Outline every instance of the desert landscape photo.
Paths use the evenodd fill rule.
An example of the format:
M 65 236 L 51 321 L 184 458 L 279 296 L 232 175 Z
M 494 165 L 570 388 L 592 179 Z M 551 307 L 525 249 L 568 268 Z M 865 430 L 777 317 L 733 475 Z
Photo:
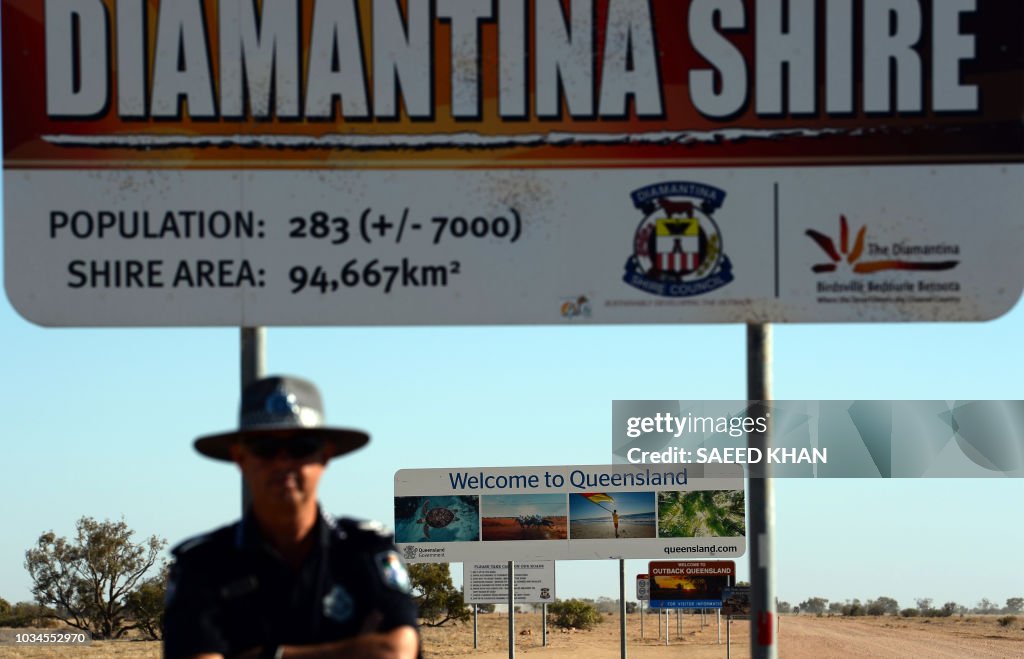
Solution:
M 494 495 L 481 497 L 481 540 L 488 541 L 541 540 L 564 540 L 568 538 L 567 513 L 566 498 L 564 494 L 522 494 L 520 495 Z

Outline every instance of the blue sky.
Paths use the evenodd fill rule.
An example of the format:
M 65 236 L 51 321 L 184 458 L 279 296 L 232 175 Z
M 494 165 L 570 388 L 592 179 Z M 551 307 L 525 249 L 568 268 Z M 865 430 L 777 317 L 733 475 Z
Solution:
M 740 399 L 745 397 L 744 327 L 737 325 L 671 326 L 269 329 L 267 344 L 267 369 L 313 378 L 323 389 L 329 423 L 368 429 L 374 438 L 368 448 L 330 464 L 321 487 L 323 504 L 330 512 L 392 521 L 393 475 L 400 468 L 597 464 L 610 462 L 612 399 Z M 0 305 L 0 416 L 4 421 L 0 483 L 5 526 L 0 545 L 0 596 L 12 602 L 31 597 L 23 554 L 46 529 L 69 536 L 78 517 L 123 518 L 141 535 L 157 534 L 173 542 L 229 522 L 239 513 L 240 484 L 234 466 L 202 458 L 190 448 L 195 436 L 236 426 L 238 387 L 238 329 L 43 329 L 20 318 L 4 298 Z M 909 606 L 915 596 L 973 604 L 984 597 L 1002 604 L 1007 597 L 1024 595 L 1024 572 L 1016 568 L 1024 532 L 1011 513 L 1024 498 L 1024 480 L 776 480 L 777 592 L 794 603 L 813 595 L 837 599 L 890 595 Z M 1023 366 L 1024 308 L 1019 304 L 1006 317 L 984 324 L 775 325 L 774 392 L 775 399 L 1020 399 Z M 617 596 L 617 563 L 613 561 L 559 562 L 557 570 L 559 596 Z M 650 365 L 660 355 L 673 360 L 685 355 L 688 375 Z M 646 571 L 645 561 L 630 560 L 628 575 Z M 741 579 L 748 575 L 746 557 L 737 561 Z

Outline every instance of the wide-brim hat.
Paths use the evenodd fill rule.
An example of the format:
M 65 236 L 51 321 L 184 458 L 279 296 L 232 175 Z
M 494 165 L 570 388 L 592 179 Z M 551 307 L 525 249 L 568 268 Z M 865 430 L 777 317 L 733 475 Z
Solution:
M 307 380 L 290 376 L 273 376 L 254 381 L 243 390 L 238 430 L 202 436 L 195 440 L 194 446 L 199 453 L 214 459 L 231 461 L 230 448 L 234 443 L 250 438 L 272 436 L 284 439 L 300 436 L 311 436 L 323 439 L 328 459 L 362 448 L 369 440 L 369 435 L 359 430 L 325 427 L 322 400 L 316 385 Z

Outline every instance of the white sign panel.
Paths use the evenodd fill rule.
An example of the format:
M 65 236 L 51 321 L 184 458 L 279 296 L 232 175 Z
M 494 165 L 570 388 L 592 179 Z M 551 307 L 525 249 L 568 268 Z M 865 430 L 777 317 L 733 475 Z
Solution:
M 636 582 L 636 595 L 638 600 L 650 600 L 650 590 L 649 585 L 650 583 L 648 575 L 638 575 Z
M 395 541 L 409 562 L 533 561 L 579 559 L 736 557 L 746 550 L 744 478 L 740 465 L 613 465 L 609 466 L 574 466 L 400 470 L 395 475 Z M 715 525 L 706 524 L 709 515 L 714 515 Z
M 463 566 L 463 584 L 464 600 L 469 604 L 508 603 L 508 563 L 473 563 L 465 562 Z M 535 562 L 515 562 L 514 571 L 515 590 L 514 601 L 518 603 L 547 603 L 555 600 L 555 565 L 553 561 L 537 561 Z
M 722 170 L 579 172 L 332 172 L 314 176 L 301 172 L 97 172 L 86 177 L 74 172 L 6 172 L 6 281 L 9 298 L 22 315 L 42 325 L 355 325 L 684 322 L 969 320 L 994 318 L 1015 305 L 1024 282 L 1024 233 L 1018 218 L 999 209 L 1024 206 L 1021 169 L 994 167 L 984 170 L 900 168 L 799 171 Z M 659 230 L 695 233 L 665 240 L 714 246 L 714 254 L 704 254 L 699 276 L 653 277 L 658 257 L 647 251 Z M 661 183 L 676 189 L 649 212 L 634 207 L 636 191 Z M 676 220 L 663 206 L 701 207 L 699 195 L 715 197 L 722 205 L 694 220 Z M 983 225 L 969 231 L 964 217 L 985 217 Z M 836 188 L 832 182 L 839 175 L 849 184 Z M 829 188 L 827 197 L 810 193 Z

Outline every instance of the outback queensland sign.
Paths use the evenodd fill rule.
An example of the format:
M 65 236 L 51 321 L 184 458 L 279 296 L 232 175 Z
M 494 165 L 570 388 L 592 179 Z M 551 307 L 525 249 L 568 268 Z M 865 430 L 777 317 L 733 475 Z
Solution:
M 975 320 L 997 317 L 1017 303 L 1024 281 L 1024 228 L 1018 210 L 1024 202 L 1024 74 L 1021 63 L 1022 3 L 995 0 L 38 0 L 2 0 L 5 287 L 13 305 L 27 318 L 43 325 L 360 325 L 673 322 Z

